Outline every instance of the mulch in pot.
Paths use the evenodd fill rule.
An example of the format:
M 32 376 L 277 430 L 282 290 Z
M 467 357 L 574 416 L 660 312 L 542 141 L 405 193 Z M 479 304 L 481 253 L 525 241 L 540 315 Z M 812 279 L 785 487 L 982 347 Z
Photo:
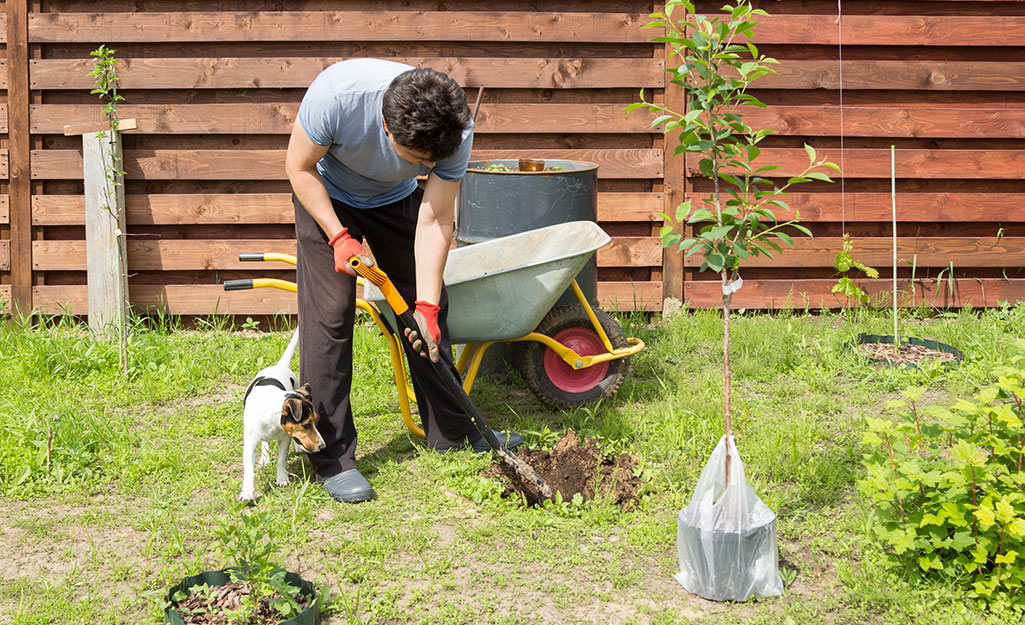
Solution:
M 900 345 L 895 349 L 893 335 L 882 335 L 860 334 L 854 342 L 853 347 L 862 355 L 877 364 L 883 366 L 916 367 L 929 362 L 938 362 L 945 366 L 952 366 L 963 360 L 964 354 L 956 348 L 937 341 L 912 337 L 902 340 Z

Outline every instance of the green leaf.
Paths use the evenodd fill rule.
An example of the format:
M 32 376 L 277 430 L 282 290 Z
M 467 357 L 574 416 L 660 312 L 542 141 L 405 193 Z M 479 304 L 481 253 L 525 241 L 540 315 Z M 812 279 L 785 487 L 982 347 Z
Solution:
M 687 220 L 687 223 L 693 224 L 705 221 L 715 221 L 715 218 L 711 211 L 707 209 L 702 208 L 694 211 Z
M 996 521 L 993 509 L 988 506 L 981 506 L 974 511 L 974 515 L 983 529 L 988 527 L 994 525 Z
M 832 183 L 833 181 L 827 174 L 820 172 L 810 172 L 806 174 L 807 179 L 808 178 L 825 182 Z
M 682 234 L 673 232 L 669 232 L 661 235 L 662 248 L 669 248 L 677 244 L 682 238 Z
M 1012 550 L 1006 553 L 995 557 L 995 562 L 998 564 L 1013 564 L 1019 552 Z
M 682 222 L 687 216 L 691 210 L 691 200 L 687 200 L 678 205 L 675 215 L 677 222 Z
M 804 147 L 809 158 L 809 162 L 815 162 L 816 156 L 816 152 L 814 148 L 807 144 L 805 144 Z
M 708 267 L 710 269 L 715 272 L 720 272 L 725 265 L 726 259 L 723 255 L 717 252 L 711 252 L 705 256 L 705 263 Z
M 1016 518 L 1004 527 L 1011 537 L 1019 540 L 1025 537 L 1025 519 L 1020 518 Z
M 653 128 L 671 120 L 675 120 L 677 116 L 665 114 L 657 117 L 651 122 L 650 127 Z
M 996 515 L 995 513 L 996 520 L 1002 524 L 1006 524 L 1014 518 L 1015 514 L 1014 508 L 1005 496 L 1004 498 L 996 503 L 995 507 Z
M 717 240 L 726 237 L 734 229 L 730 226 L 713 226 L 715 227 L 708 228 L 701 233 L 701 237 L 710 240 Z
M 919 557 L 917 561 L 920 568 L 925 571 L 932 569 L 940 570 L 944 567 L 942 561 L 938 555 L 934 554 L 933 555 L 927 556 Z

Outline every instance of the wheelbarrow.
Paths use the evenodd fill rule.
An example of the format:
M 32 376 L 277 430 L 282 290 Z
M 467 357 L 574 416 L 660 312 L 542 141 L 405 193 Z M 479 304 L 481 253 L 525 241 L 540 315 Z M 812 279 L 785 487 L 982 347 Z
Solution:
M 517 366 L 531 391 L 545 404 L 557 409 L 567 409 L 615 395 L 629 371 L 629 357 L 643 350 L 646 345 L 639 338 L 627 338 L 618 322 L 607 313 L 590 305 L 574 278 L 596 251 L 610 242 L 610 238 L 595 222 L 575 221 L 503 237 L 451 250 L 443 277 L 449 296 L 448 331 L 459 354 L 456 364 L 464 390 L 469 394 L 486 350 L 497 342 L 523 342 L 523 349 Z M 413 421 L 410 401 L 416 401 L 403 363 L 399 326 L 384 296 L 377 288 L 360 280 L 364 296 L 356 300 L 357 308 L 367 313 L 385 337 L 388 344 L 402 416 L 408 429 L 423 438 L 423 429 Z M 225 291 L 269 287 L 296 292 L 296 283 L 278 279 L 260 278 L 224 281 Z M 280 261 L 295 265 L 295 256 L 277 253 L 240 253 L 241 261 Z M 576 296 L 576 304 L 553 306 L 568 286 Z

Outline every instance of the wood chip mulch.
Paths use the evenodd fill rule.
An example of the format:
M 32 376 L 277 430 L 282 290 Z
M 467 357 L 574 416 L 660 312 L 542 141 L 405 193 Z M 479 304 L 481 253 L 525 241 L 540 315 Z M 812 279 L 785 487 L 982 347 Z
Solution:
M 895 352 L 893 344 L 879 343 L 865 343 L 856 345 L 860 353 L 869 358 L 894 363 L 920 363 L 924 361 L 937 359 L 941 362 L 949 362 L 955 360 L 955 355 L 947 352 L 943 352 L 919 345 L 902 345 Z
M 207 593 L 198 594 L 194 593 L 184 600 L 171 606 L 182 613 L 183 623 L 191 625 L 226 625 L 230 623 L 237 623 L 237 619 L 233 620 L 229 615 L 240 608 L 246 600 L 250 592 L 250 586 L 244 582 L 231 582 L 213 590 L 213 594 Z M 255 615 L 245 623 L 252 625 L 276 625 L 284 620 L 279 612 L 270 606 L 266 599 L 261 601 Z M 303 597 L 297 597 L 300 607 L 303 611 L 310 605 L 310 599 Z

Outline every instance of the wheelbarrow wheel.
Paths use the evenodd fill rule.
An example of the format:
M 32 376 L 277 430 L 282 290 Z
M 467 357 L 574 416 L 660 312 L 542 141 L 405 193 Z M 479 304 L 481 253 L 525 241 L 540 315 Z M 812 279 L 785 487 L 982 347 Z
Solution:
M 611 397 L 619 390 L 631 367 L 629 358 L 611 360 L 580 369 L 573 369 L 552 350 L 539 341 L 524 342 L 519 368 L 528 387 L 542 402 L 553 408 L 569 410 L 580 405 Z M 534 331 L 545 335 L 566 346 L 583 356 L 605 353 L 606 348 L 580 303 L 554 307 Z M 614 318 L 600 309 L 592 308 L 614 348 L 628 347 L 628 343 L 622 328 Z

